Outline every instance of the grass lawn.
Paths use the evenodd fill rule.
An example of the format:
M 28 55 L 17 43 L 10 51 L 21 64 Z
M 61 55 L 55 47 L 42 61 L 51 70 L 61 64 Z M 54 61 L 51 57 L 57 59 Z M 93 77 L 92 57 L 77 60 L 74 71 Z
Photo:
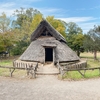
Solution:
M 0 59 L 0 66 L 7 66 L 12 67 L 13 65 L 14 58 L 15 59 L 19 58 L 17 57 L 19 56 L 15 57 L 12 57 L 4 59 Z M 0 68 L 0 76 L 4 76 L 9 77 L 10 75 L 9 69 L 4 68 Z M 18 76 L 22 75 L 25 75 L 26 73 L 26 71 L 24 70 L 15 70 L 14 73 L 15 77 L 16 76 L 20 75 Z
M 98 60 L 94 60 L 93 57 L 93 53 L 87 52 L 89 53 L 85 52 L 83 54 L 82 52 L 80 56 L 82 60 L 83 59 L 87 60 L 87 62 L 88 66 L 86 67 L 100 67 L 100 53 L 97 53 L 97 56 Z
M 63 79 L 67 79 L 76 80 L 84 79 L 95 78 L 100 77 L 99 72 L 99 70 L 88 70 L 87 72 L 86 70 L 85 77 L 84 77 L 77 71 L 70 71 L 67 73 L 65 73 L 65 76 L 64 74 Z M 82 70 L 81 72 L 83 72 Z
M 81 53 L 80 56 L 82 58 L 92 58 L 93 60 L 94 54 L 90 52 L 83 52 L 85 53 Z M 100 59 L 100 52 L 97 53 L 97 58 Z

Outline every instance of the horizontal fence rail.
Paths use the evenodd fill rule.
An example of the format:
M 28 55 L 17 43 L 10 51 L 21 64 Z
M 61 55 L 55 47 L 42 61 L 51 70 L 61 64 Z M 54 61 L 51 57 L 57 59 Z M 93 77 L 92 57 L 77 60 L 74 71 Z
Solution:
M 75 63 L 76 62 L 72 63 L 74 62 L 64 64 L 60 63 L 59 62 L 58 60 L 57 66 L 62 77 L 63 77 L 64 74 L 69 71 L 77 71 L 84 77 L 85 76 L 85 72 L 88 70 L 94 70 L 98 69 L 99 71 L 99 76 L 100 74 L 100 67 L 88 68 L 87 67 L 87 62 L 85 61 L 83 61 Z M 83 73 L 81 72 L 83 69 L 84 72 Z
M 17 69 L 22 70 L 26 70 L 27 71 L 27 75 L 31 74 L 32 76 L 32 78 L 36 78 L 36 73 L 38 66 L 38 62 L 35 63 L 31 62 L 19 61 L 17 60 L 13 62 L 13 66 L 9 67 L 11 66 L 1 66 L 0 64 L 0 68 L 8 68 L 10 72 L 10 76 L 12 77 L 12 75 L 16 68 Z

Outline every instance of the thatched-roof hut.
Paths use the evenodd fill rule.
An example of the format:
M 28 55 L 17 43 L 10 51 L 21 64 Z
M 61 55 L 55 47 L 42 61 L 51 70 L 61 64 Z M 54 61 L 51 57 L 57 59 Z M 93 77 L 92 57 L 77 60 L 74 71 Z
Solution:
M 20 60 L 27 61 L 31 61 L 45 63 L 47 61 L 51 61 L 55 63 L 59 60 L 59 62 L 71 62 L 78 61 L 79 59 L 79 58 L 73 50 L 67 46 L 65 38 L 57 31 L 45 20 L 41 21 L 40 23 L 34 32 L 32 33 L 31 38 L 31 43 L 24 53 L 21 55 Z

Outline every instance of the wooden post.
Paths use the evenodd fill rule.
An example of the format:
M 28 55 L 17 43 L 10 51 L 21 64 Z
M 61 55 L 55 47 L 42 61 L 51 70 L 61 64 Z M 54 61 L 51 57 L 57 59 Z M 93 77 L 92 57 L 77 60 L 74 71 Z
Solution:
M 55 48 L 53 48 L 53 64 L 55 64 Z
M 12 75 L 15 70 L 15 68 L 11 70 L 11 67 L 10 69 L 10 77 L 12 77 Z
M 85 77 L 86 70 L 84 70 L 84 75 Z
M 84 78 L 84 74 L 79 70 L 78 71 Z
M 26 71 L 27 69 L 27 77 L 29 75 L 29 71 L 30 71 L 27 67 Z
M 99 76 L 100 74 L 100 67 L 99 69 Z

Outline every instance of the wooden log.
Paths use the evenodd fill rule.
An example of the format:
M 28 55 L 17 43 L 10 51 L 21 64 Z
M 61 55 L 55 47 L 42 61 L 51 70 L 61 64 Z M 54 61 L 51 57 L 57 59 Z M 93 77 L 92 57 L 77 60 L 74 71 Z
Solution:
M 70 69 L 62 69 L 65 71 L 71 71 L 84 70 L 91 70 L 100 69 L 100 67 L 97 67 L 93 68 L 82 68 Z
M 12 75 L 15 70 L 15 68 L 11 70 L 10 68 L 10 77 L 12 77 Z

